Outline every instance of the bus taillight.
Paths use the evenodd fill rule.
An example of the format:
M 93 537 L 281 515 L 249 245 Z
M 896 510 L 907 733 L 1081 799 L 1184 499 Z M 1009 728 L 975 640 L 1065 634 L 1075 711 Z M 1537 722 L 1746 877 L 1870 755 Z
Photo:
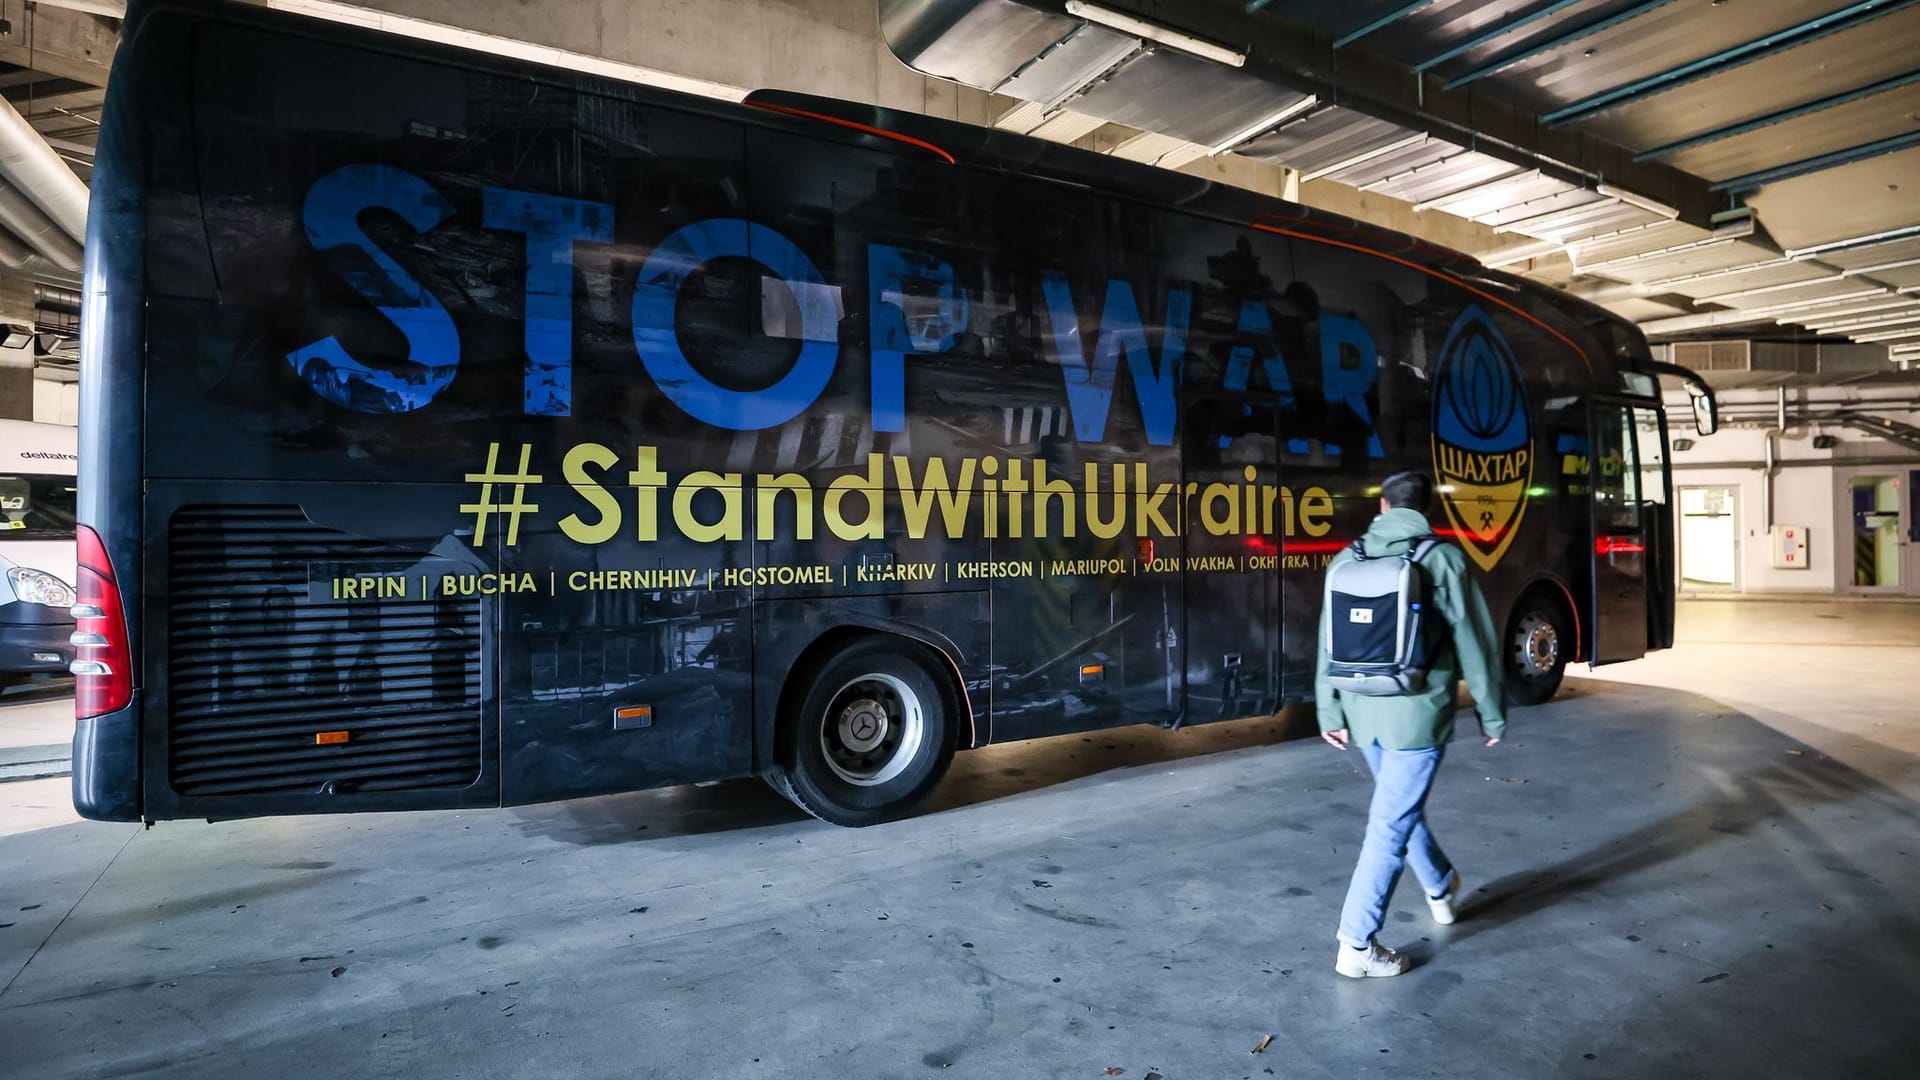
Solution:
M 76 678 L 76 719 L 89 719 L 124 709 L 131 701 L 133 682 L 125 614 L 121 594 L 103 543 L 93 529 L 83 525 L 76 529 L 77 577 L 77 602 L 72 609 L 77 628 L 72 638 L 77 657 L 69 668 Z

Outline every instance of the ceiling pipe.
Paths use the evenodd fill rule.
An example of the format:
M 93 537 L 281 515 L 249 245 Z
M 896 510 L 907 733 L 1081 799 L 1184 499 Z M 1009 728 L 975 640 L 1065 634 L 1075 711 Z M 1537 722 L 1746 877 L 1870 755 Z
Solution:
M 4 180 L 0 180 L 0 224 L 26 243 L 32 250 L 69 273 L 78 273 L 82 264 L 82 249 L 79 242 L 64 232 L 33 200 Z
M 77 246 L 85 234 L 89 190 L 41 136 L 4 97 L 0 97 L 0 173 L 30 197 Z
M 1333 42 L 1333 49 L 1338 50 L 1431 4 L 1435 0 L 1412 0 L 1338 38 Z
M 81 312 L 82 294 L 75 290 L 46 286 L 35 286 L 35 307 L 67 314 L 77 315 Z
M 41 281 L 77 287 L 79 280 L 78 274 L 61 268 L 27 245 L 8 230 L 0 228 L 0 268 Z

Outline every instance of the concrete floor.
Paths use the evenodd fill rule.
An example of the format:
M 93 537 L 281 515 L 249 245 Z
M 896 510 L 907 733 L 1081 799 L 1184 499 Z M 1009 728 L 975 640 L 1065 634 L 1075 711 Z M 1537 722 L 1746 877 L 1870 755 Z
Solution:
M 0 1077 L 707 1077 L 1286 1078 L 1385 1074 L 1484 1077 L 1908 1076 L 1920 1043 L 1920 830 L 1913 784 L 1920 715 L 1905 684 L 1920 661 L 1920 604 L 1688 604 L 1680 650 L 1575 682 L 1553 705 L 1516 712 L 1509 744 L 1490 750 L 1463 739 L 1444 766 L 1430 817 L 1472 890 L 1462 922 L 1440 929 L 1406 888 L 1382 937 L 1410 948 L 1420 965 L 1404 978 L 1356 983 L 1331 974 L 1333 927 L 1369 792 L 1358 757 L 1287 736 L 1296 716 L 1171 733 L 1139 728 L 963 754 L 931 813 L 881 830 L 844 831 L 803 819 L 756 783 L 678 789 L 520 810 L 132 827 L 74 822 L 62 780 L 0 784 Z

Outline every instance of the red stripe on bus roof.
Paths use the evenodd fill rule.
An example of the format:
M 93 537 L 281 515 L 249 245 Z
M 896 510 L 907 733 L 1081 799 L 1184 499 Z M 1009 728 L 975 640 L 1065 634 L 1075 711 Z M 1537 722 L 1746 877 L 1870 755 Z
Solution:
M 1288 237 L 1342 248 L 1394 262 L 1461 288 L 1530 322 L 1563 343 L 1581 359 L 1591 378 L 1594 373 L 1590 358 L 1577 344 L 1538 318 L 1496 295 L 1477 288 L 1458 278 L 1431 267 L 1362 245 L 1283 228 L 1255 221 L 1248 224 L 1254 229 Z
M 930 142 L 874 126 L 821 113 L 750 99 L 744 103 L 750 106 L 772 112 L 825 122 L 924 149 L 936 155 L 950 165 L 957 164 L 956 159 L 946 150 Z

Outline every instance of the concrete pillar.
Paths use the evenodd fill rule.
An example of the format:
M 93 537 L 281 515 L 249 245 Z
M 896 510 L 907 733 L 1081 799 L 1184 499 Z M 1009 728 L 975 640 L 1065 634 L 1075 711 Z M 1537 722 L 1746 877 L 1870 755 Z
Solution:
M 30 338 L 22 347 L 8 349 L 0 342 L 0 419 L 34 420 L 35 392 L 33 373 L 34 351 Z M 0 275 L 0 336 L 15 330 L 31 331 L 34 325 L 34 296 L 32 283 L 19 279 Z
M 0 419 L 27 420 L 34 420 L 34 381 L 31 367 L 0 366 Z

